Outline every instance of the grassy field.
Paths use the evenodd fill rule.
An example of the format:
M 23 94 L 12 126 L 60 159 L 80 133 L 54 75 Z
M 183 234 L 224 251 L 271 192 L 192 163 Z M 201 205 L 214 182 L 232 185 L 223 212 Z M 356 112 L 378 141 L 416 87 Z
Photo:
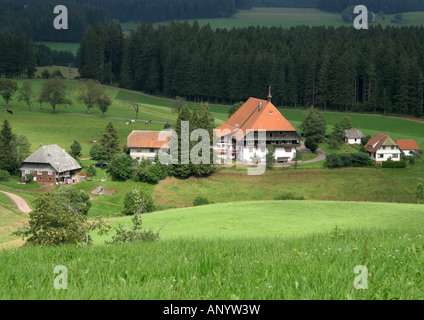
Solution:
M 90 299 L 127 299 L 170 300 L 187 299 L 212 300 L 219 299 L 230 300 L 337 299 L 388 299 L 424 299 L 422 274 L 424 245 L 422 232 L 413 227 L 406 230 L 400 228 L 388 229 L 335 230 L 331 232 L 292 238 L 194 239 L 163 240 L 153 243 L 82 247 L 23 248 L 18 250 L 10 250 L 0 253 L 0 299 Z M 354 271 L 356 265 L 366 266 L 368 273 L 368 290 L 356 290 L 354 286 L 356 275 Z M 59 274 L 53 272 L 58 265 L 67 267 L 67 290 L 57 290 L 54 286 L 55 279 Z
M 77 43 L 57 42 L 37 42 L 37 44 L 43 44 L 50 48 L 51 50 L 64 51 L 71 51 L 72 54 L 76 55 L 79 47 L 80 45 L 81 44 Z
M 178 206 L 182 207 L 192 205 L 193 201 L 197 195 L 203 196 L 214 202 L 224 202 L 258 200 L 271 200 L 275 195 L 286 192 L 290 192 L 298 196 L 303 196 L 311 200 L 332 200 L 416 203 L 415 190 L 418 183 L 424 183 L 424 166 L 418 164 L 413 167 L 409 167 L 403 170 L 389 169 L 365 168 L 322 169 L 323 163 L 301 166 L 297 169 L 291 168 L 280 168 L 269 171 L 260 176 L 248 176 L 245 168 L 236 169 L 228 168 L 222 169 L 207 179 L 190 178 L 185 180 L 181 180 L 174 178 L 169 178 L 160 182 L 154 190 L 155 203 L 162 206 Z
M 318 201 L 304 201 L 287 200 L 283 201 L 251 201 L 224 203 L 154 212 L 143 215 L 143 223 L 146 229 L 157 230 L 167 222 L 160 234 L 162 239 L 176 239 L 185 238 L 192 239 L 205 238 L 209 239 L 218 238 L 225 238 L 236 239 L 257 237 L 261 238 L 266 237 L 292 237 L 307 236 L 313 234 L 330 232 L 337 226 L 343 229 L 380 228 L 410 228 L 420 230 L 424 229 L 424 206 L 413 204 L 374 203 L 368 202 Z M 107 219 L 113 224 L 121 223 L 130 226 L 132 217 L 117 217 Z M 102 242 L 103 238 L 95 237 L 96 242 Z
M 303 8 L 259 8 L 257 7 L 250 10 L 240 10 L 233 16 L 228 18 L 206 19 L 197 19 L 200 27 L 209 24 L 212 29 L 224 28 L 228 29 L 254 27 L 258 26 L 265 27 L 279 27 L 288 28 L 305 25 L 310 27 L 319 26 L 331 27 L 350 26 L 353 24 L 343 22 L 341 14 L 330 13 L 321 11 L 317 9 Z M 392 23 L 393 15 L 386 15 L 385 20 L 379 20 L 377 23 L 382 26 L 414 26 L 424 24 L 424 12 L 409 12 L 403 14 L 403 20 L 399 23 Z M 130 21 L 121 24 L 125 32 L 137 28 L 138 22 Z M 154 25 L 165 25 L 169 23 L 168 21 L 155 23 Z M 187 20 L 190 24 L 196 20 Z
M 51 74 L 57 70 L 61 72 L 65 79 L 69 79 L 69 69 L 68 67 L 60 66 L 43 66 L 41 67 L 37 67 L 37 69 L 35 75 L 36 78 L 44 78 L 42 77 L 42 73 L 45 69 L 46 70 Z M 79 76 L 79 73 L 77 68 L 71 68 L 71 80 L 74 79 Z

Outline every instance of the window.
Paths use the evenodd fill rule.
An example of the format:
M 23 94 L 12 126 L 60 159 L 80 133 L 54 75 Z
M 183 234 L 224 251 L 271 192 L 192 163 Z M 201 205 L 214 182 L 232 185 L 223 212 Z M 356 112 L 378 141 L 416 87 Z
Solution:
M 386 147 L 384 146 L 383 145 L 382 150 L 385 150 Z
M 383 154 L 379 154 L 378 157 L 379 158 L 384 158 L 384 155 Z
M 288 153 L 292 152 L 292 149 L 290 148 L 285 148 L 285 152 L 289 152 Z
M 393 146 L 391 146 L 391 150 L 394 150 L 396 148 Z
M 32 172 L 29 170 L 25 170 L 25 174 L 30 174 Z
M 142 149 L 141 148 L 137 148 L 137 152 L 140 153 L 142 152 Z
M 153 148 L 151 148 L 149 149 L 150 153 L 154 153 L 155 151 L 155 149 Z
M 394 154 L 393 153 L 392 158 L 396 158 L 397 159 L 398 158 L 398 154 Z
M 37 171 L 37 175 L 42 175 L 42 171 Z
M 54 173 L 52 171 L 48 171 L 48 175 L 52 175 Z M 50 178 L 50 180 L 51 180 L 51 179 Z

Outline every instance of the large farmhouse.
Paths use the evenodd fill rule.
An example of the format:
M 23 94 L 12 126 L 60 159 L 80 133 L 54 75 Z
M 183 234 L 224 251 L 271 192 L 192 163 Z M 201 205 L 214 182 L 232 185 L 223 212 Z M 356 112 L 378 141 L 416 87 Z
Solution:
M 271 94 L 268 94 L 268 101 L 255 98 L 250 98 L 232 115 L 224 125 L 214 129 L 216 137 L 220 140 L 214 145 L 214 149 L 218 154 L 218 159 L 229 159 L 241 161 L 245 163 L 250 163 L 258 161 L 264 161 L 267 153 L 267 147 L 272 145 L 274 148 L 276 162 L 287 162 L 293 160 L 296 156 L 296 148 L 300 146 L 301 142 L 301 138 L 295 129 L 284 117 L 271 102 Z M 265 140 L 261 142 L 260 130 L 266 130 L 265 136 Z
M 33 181 L 40 183 L 46 183 L 67 182 L 72 181 L 77 173 L 81 170 L 81 167 L 77 161 L 56 144 L 43 146 L 38 149 L 26 159 L 22 163 L 18 169 L 22 172 L 22 181 L 27 181 L 29 173 L 33 175 Z
M 401 152 L 397 144 L 386 134 L 378 133 L 366 143 L 365 148 L 369 153 L 370 159 L 377 162 L 381 162 L 386 161 L 390 159 L 394 161 L 399 161 L 400 159 Z
M 169 148 L 166 141 L 160 141 L 159 138 L 160 131 L 151 131 L 133 130 L 127 138 L 127 147 L 129 148 L 131 157 L 139 161 L 146 159 L 153 161 L 161 148 Z M 171 133 L 170 130 L 168 137 L 168 139 Z

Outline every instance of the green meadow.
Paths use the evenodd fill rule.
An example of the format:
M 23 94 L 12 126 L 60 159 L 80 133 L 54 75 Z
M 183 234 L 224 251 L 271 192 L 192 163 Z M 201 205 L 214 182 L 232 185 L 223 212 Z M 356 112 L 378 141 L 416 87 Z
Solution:
M 37 42 L 37 44 L 41 44 L 45 45 L 51 49 L 51 50 L 62 51 L 71 51 L 72 54 L 76 55 L 79 48 L 80 43 L 78 43 L 58 42 Z
M 293 200 L 275 201 L 254 201 L 242 200 L 238 202 L 222 203 L 193 207 L 167 210 L 144 214 L 142 219 L 146 229 L 158 230 L 166 223 L 159 236 L 164 239 L 201 239 L 226 238 L 230 239 L 275 237 L 284 238 L 307 236 L 314 234 L 331 232 L 337 226 L 342 229 L 409 228 L 420 230 L 424 229 L 424 210 L 421 206 L 414 204 L 403 204 L 360 202 L 330 201 L 299 201 Z M 120 223 L 130 226 L 132 217 L 117 217 L 106 220 L 114 225 Z M 111 236 L 103 238 L 95 237 L 95 242 L 101 242 Z
M 344 300 L 378 300 L 423 299 L 423 233 L 412 226 L 407 229 L 395 228 L 360 229 L 354 230 L 338 228 L 328 233 L 313 234 L 302 237 L 278 237 L 225 239 L 221 238 L 205 238 L 197 239 L 181 238 L 173 240 L 163 239 L 153 243 L 139 243 L 119 245 L 104 245 L 85 247 L 28 247 L 4 251 L 0 255 L 0 299 L 24 299 L 39 300 L 43 299 L 90 300 L 94 299 L 199 300 L 281 300 L 285 299 Z M 355 271 L 355 266 L 365 266 L 368 272 L 366 290 L 355 289 L 354 282 L 358 275 Z M 53 272 L 57 266 L 66 266 L 66 290 L 54 289 L 55 278 L 61 275 L 58 283 L 63 285 L 63 268 L 58 274 Z

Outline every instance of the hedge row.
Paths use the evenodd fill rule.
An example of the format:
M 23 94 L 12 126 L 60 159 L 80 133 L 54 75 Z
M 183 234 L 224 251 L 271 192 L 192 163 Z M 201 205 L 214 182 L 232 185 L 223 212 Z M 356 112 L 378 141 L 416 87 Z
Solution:
M 382 167 L 385 168 L 406 168 L 407 164 L 407 162 L 405 161 L 384 161 L 386 162 L 382 162 Z

